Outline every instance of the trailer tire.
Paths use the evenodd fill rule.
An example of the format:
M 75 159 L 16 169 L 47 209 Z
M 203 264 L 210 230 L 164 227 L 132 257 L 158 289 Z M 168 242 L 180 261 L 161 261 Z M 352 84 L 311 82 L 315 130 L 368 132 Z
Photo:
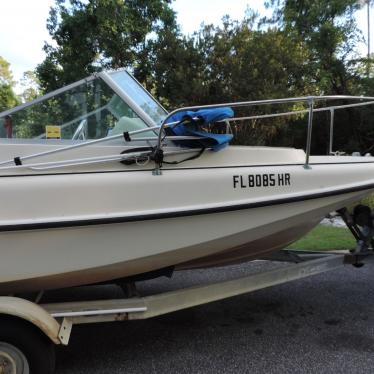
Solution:
M 53 374 L 55 367 L 55 352 L 53 342 L 47 337 L 35 326 L 30 323 L 14 317 L 4 316 L 0 318 L 0 355 L 3 348 L 3 355 L 10 354 L 15 366 L 19 361 L 21 366 L 26 367 L 20 372 L 16 371 L 17 374 Z M 24 357 L 27 363 L 21 362 Z M 26 370 L 29 365 L 29 372 Z

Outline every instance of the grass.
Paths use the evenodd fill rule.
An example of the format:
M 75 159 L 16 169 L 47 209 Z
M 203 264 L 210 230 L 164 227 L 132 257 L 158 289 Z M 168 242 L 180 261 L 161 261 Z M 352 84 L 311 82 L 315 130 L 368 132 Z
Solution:
M 346 228 L 319 225 L 302 238 L 288 247 L 289 249 L 300 250 L 332 250 L 351 249 L 356 247 L 356 243 L 350 231 Z M 373 193 L 359 203 L 367 205 L 372 209 L 374 209 L 374 193 Z
M 294 243 L 288 248 L 292 249 L 303 250 L 333 250 L 350 249 L 355 248 L 356 244 L 354 239 L 350 231 L 346 228 L 319 225 L 301 239 Z
M 361 201 L 362 204 L 367 205 L 372 209 L 374 209 L 374 194 L 369 195 L 367 198 L 366 198 Z

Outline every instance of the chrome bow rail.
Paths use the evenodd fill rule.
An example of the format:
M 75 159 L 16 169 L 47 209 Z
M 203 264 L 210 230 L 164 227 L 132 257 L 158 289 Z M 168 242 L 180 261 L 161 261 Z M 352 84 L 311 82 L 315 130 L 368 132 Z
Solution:
M 308 109 L 277 113 L 244 117 L 229 118 L 223 121 L 241 121 L 255 119 L 268 118 L 301 114 L 308 113 L 308 123 L 306 149 L 305 168 L 310 168 L 309 162 L 311 147 L 313 120 L 313 113 L 325 111 L 330 111 L 330 124 L 329 147 L 329 153 L 333 155 L 333 149 L 334 116 L 335 110 L 363 106 L 374 105 L 374 97 L 335 95 L 337 96 L 312 96 L 291 98 L 238 102 L 199 106 L 194 106 L 179 108 L 168 114 L 161 125 L 158 137 L 157 149 L 162 149 L 162 141 L 165 127 L 171 125 L 166 122 L 175 114 L 186 110 L 193 111 L 201 109 L 228 107 L 234 108 L 243 107 L 249 107 L 266 105 L 292 103 L 298 103 L 302 102 L 307 103 Z M 362 101 L 358 103 L 335 105 L 318 108 L 314 108 L 315 102 L 326 101 L 331 101 L 333 100 L 349 100 Z M 153 174 L 160 174 L 156 164 L 156 172 Z

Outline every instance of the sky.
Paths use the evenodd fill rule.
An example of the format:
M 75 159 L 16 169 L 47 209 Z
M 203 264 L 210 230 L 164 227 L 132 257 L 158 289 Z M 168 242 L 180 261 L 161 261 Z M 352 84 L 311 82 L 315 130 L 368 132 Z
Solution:
M 50 7 L 54 4 L 54 0 L 0 0 L 0 55 L 10 63 L 14 78 L 19 81 L 25 71 L 34 69 L 38 63 L 42 62 L 45 56 L 42 49 L 45 41 L 51 42 L 50 37 L 46 28 L 46 23 Z M 262 0 L 174 0 L 173 7 L 177 14 L 178 22 L 185 34 L 190 34 L 199 29 L 201 24 L 220 24 L 223 16 L 227 14 L 233 19 L 241 20 L 248 6 L 262 15 L 266 14 Z M 364 35 L 367 35 L 367 18 L 366 9 L 362 9 L 357 15 L 357 21 Z M 371 34 L 372 46 L 374 41 L 374 8 L 371 8 Z M 363 44 L 360 49 L 361 54 L 365 55 L 368 47 Z

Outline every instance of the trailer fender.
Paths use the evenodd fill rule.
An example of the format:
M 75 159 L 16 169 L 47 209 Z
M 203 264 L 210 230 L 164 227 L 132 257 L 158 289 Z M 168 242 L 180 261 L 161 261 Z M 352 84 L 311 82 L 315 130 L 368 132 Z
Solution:
M 60 344 L 62 342 L 59 338 L 60 324 L 44 309 L 35 303 L 21 298 L 16 297 L 0 296 L 0 314 L 17 317 L 31 323 L 37 327 L 56 344 Z

